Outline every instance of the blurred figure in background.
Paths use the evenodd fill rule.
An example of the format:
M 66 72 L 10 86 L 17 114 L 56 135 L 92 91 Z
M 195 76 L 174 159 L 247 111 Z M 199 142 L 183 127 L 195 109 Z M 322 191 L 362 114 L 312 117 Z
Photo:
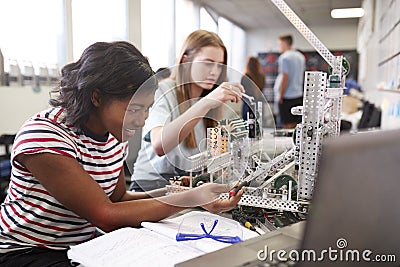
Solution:
M 248 57 L 247 60 L 244 72 L 244 76 L 242 77 L 241 82 L 245 90 L 245 93 L 255 98 L 255 101 L 260 101 L 263 97 L 262 93 L 265 83 L 265 79 L 259 59 L 256 57 Z M 247 99 L 243 98 L 244 102 L 242 108 L 242 118 L 246 121 L 249 108 L 249 104 Z
M 292 48 L 293 38 L 291 35 L 281 35 L 278 39 L 279 51 L 281 54 L 278 60 L 278 65 L 279 73 L 274 86 L 275 103 L 278 104 L 280 119 L 285 129 L 290 129 L 295 128 L 297 124 L 301 122 L 302 117 L 293 115 L 291 113 L 291 107 L 301 106 L 303 103 L 303 84 L 305 68 L 306 68 L 305 59 L 304 55 L 298 51 Z
M 169 68 L 165 67 L 162 67 L 158 69 L 157 70 L 155 73 L 158 80 L 160 83 L 160 81 L 170 77 L 171 73 L 171 70 Z

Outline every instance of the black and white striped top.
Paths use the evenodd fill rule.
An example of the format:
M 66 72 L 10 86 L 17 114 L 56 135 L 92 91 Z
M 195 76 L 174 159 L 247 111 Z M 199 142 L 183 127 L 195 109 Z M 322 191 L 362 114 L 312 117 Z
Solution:
M 86 220 L 73 213 L 57 201 L 26 168 L 14 160 L 17 155 L 24 154 L 49 153 L 67 156 L 76 159 L 83 168 L 103 189 L 108 196 L 112 194 L 116 186 L 126 153 L 127 145 L 118 142 L 111 134 L 100 138 L 92 136 L 65 123 L 65 112 L 63 108 L 50 108 L 34 116 L 23 125 L 19 131 L 14 142 L 11 159 L 12 165 L 12 174 L 7 196 L 0 209 L 0 254 L 13 250 L 36 246 L 57 249 L 64 249 L 71 245 L 77 244 L 91 239 L 95 232 L 95 226 Z

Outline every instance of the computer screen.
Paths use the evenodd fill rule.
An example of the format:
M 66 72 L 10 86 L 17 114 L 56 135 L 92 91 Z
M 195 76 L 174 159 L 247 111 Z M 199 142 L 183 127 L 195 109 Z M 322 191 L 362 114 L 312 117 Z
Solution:
M 302 249 L 312 249 L 318 251 L 333 249 L 337 251 L 337 256 L 345 259 L 338 264 L 339 258 L 334 261 L 325 256 L 324 267 L 333 264 L 337 266 L 364 266 L 366 262 L 362 258 L 362 253 L 366 253 L 369 259 L 375 261 L 376 266 L 394 266 L 389 264 L 377 263 L 375 256 L 384 255 L 384 259 L 394 254 L 397 261 L 397 267 L 400 260 L 400 236 L 397 231 L 400 224 L 400 210 L 397 206 L 400 202 L 400 130 L 393 131 L 379 131 L 339 137 L 324 145 L 314 194 L 303 240 Z M 357 253 L 360 258 L 360 263 L 351 260 Z M 315 266 L 319 266 L 322 262 L 316 262 Z M 313 266 L 311 262 L 303 266 Z

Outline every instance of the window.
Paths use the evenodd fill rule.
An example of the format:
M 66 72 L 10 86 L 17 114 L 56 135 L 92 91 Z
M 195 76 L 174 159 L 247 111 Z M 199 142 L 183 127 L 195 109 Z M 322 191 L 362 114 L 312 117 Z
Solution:
M 176 0 L 175 17 L 175 23 L 176 45 L 176 54 L 178 55 L 182 46 L 184 41 L 188 35 L 199 28 L 199 7 L 195 5 L 195 3 L 191 1 L 187 0 Z
M 74 60 L 78 60 L 85 48 L 95 42 L 103 41 L 108 42 L 128 39 L 127 26 L 127 5 L 126 0 L 115 0 L 111 1 L 107 0 L 72 0 L 72 13 L 73 35 L 73 50 Z
M 63 0 L 39 0 L 35 1 L 29 0 L 2 0 L 0 3 L 1 16 L 0 14 L 0 47 L 4 57 L 5 70 L 8 71 L 9 65 L 9 60 L 13 61 L 17 60 L 19 65 L 25 65 L 27 61 L 34 66 L 37 72 L 40 65 L 62 64 L 65 60 L 60 52 L 64 40 L 63 23 Z
M 159 68 L 172 66 L 175 62 L 175 58 L 174 25 L 174 0 L 147 0 L 141 2 L 142 13 L 141 18 L 142 34 L 141 38 L 142 42 L 142 53 L 149 58 L 149 62 L 155 72 Z
M 239 71 L 239 72 L 243 72 L 246 61 L 246 36 L 245 31 L 241 28 L 235 25 L 233 25 L 232 30 L 232 39 L 233 37 L 231 48 L 231 67 Z
M 246 58 L 245 57 L 246 52 L 245 49 L 245 34 L 244 30 L 230 22 L 230 21 L 222 17 L 219 17 L 218 22 L 218 33 L 225 45 L 227 49 L 228 53 L 228 66 L 232 68 L 233 72 L 230 72 L 236 74 L 232 77 L 227 77 L 233 81 L 240 81 L 240 75 L 243 71 L 244 66 Z
M 217 33 L 218 31 L 218 26 L 216 22 L 207 10 L 203 7 L 201 7 L 200 10 L 200 28 L 205 30 Z

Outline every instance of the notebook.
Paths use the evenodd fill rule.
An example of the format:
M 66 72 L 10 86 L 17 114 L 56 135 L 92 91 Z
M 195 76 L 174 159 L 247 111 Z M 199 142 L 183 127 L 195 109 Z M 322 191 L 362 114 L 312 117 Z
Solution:
M 316 251 L 316 259 L 303 257 L 304 261 L 298 262 L 297 266 L 400 266 L 400 236 L 397 230 L 400 224 L 400 210 L 397 206 L 400 201 L 400 130 L 362 133 L 351 136 L 341 136 L 323 145 L 323 151 L 313 197 L 304 232 L 302 231 L 304 222 L 282 228 L 277 231 L 239 243 L 215 252 L 204 255 L 176 265 L 177 267 L 216 266 L 287 266 L 282 264 L 272 265 L 266 260 L 259 260 L 263 254 L 259 254 L 266 246 L 270 249 L 283 250 L 289 253 L 293 251 L 305 252 Z M 328 254 L 330 247 L 332 252 L 331 259 Z M 328 251 L 321 257 L 322 250 Z M 386 262 L 377 262 L 383 258 Z
M 218 226 L 225 227 L 221 230 L 227 235 L 239 235 L 244 241 L 258 235 L 254 232 L 247 229 L 240 225 L 235 221 L 231 219 L 204 211 L 192 211 L 182 215 L 155 223 L 146 222 L 142 223 L 143 228 L 130 228 L 130 227 L 119 229 L 78 245 L 72 246 L 68 253 L 68 257 L 75 262 L 77 262 L 86 267 L 118 267 L 135 266 L 170 267 L 177 263 L 229 246 L 229 243 L 224 243 L 207 238 L 190 241 L 185 241 L 177 242 L 175 238 L 183 221 L 193 218 L 199 218 L 199 221 L 184 230 L 190 230 L 192 226 L 200 229 L 200 223 L 204 223 L 204 218 L 218 219 L 218 224 L 214 231 L 218 235 Z M 210 232 L 210 227 L 206 225 L 206 230 Z M 240 228 L 232 228 L 236 225 Z

